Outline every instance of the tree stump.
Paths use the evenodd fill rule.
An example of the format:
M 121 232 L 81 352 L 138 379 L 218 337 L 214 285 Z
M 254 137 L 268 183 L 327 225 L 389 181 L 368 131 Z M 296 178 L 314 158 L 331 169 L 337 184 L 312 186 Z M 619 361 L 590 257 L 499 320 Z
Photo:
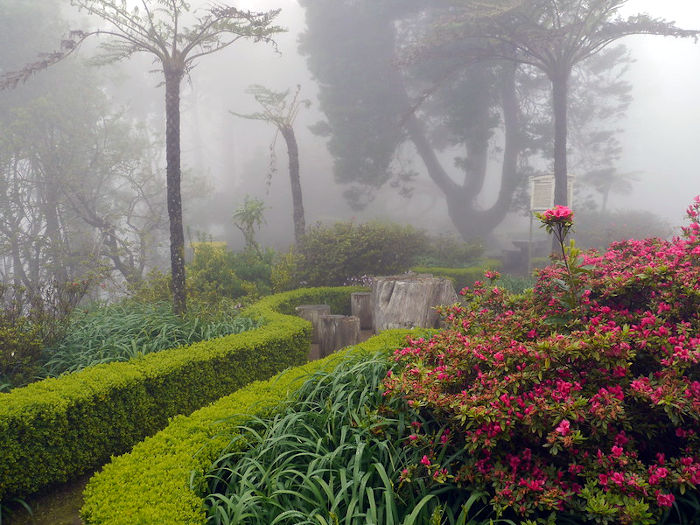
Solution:
M 321 304 L 319 305 L 302 305 L 295 308 L 298 316 L 311 322 L 313 327 L 312 336 L 312 344 L 316 344 L 319 343 L 319 334 L 318 330 L 319 322 L 319 317 L 322 315 L 330 315 L 330 305 Z
M 358 317 L 360 320 L 360 330 L 373 330 L 373 321 L 371 299 L 371 292 L 356 292 L 351 294 L 351 315 Z
M 321 358 L 328 356 L 335 351 L 348 346 L 356 344 L 359 340 L 360 322 L 359 318 L 354 316 L 332 315 L 321 315 L 319 318 L 319 353 Z
M 427 328 L 436 328 L 439 323 L 439 315 L 433 308 L 440 305 L 451 305 L 459 301 L 451 281 L 445 278 L 437 278 L 427 274 L 406 274 L 397 276 L 380 277 L 374 278 L 371 288 L 375 330 L 378 332 L 386 329 L 422 327 Z

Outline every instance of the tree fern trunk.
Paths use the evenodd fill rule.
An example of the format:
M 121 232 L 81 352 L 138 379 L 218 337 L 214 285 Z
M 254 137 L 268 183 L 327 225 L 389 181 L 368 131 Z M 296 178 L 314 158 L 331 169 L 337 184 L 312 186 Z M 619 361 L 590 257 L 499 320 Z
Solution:
M 166 94 L 165 98 L 166 118 L 166 161 L 167 205 L 170 228 L 170 246 L 173 304 L 174 312 L 178 315 L 186 314 L 186 298 L 184 256 L 184 234 L 182 218 L 180 148 L 180 84 L 182 76 L 182 71 L 176 68 L 169 69 L 166 64 L 165 71 L 165 80 Z

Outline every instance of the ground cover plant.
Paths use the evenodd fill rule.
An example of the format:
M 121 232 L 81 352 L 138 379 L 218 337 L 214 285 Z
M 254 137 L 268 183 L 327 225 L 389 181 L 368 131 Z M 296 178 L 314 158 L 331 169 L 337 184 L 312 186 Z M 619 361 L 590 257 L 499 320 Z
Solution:
M 407 446 L 414 433 L 423 423 L 398 397 L 388 404 L 383 395 L 382 383 L 391 365 L 385 352 L 368 359 L 352 356 L 332 371 L 315 373 L 296 393 L 293 400 L 271 420 L 253 419 L 238 428 L 235 438 L 207 476 L 209 495 L 205 502 L 209 516 L 208 523 L 260 523 L 326 525 L 341 523 L 354 524 L 379 524 L 476 523 L 486 519 L 491 512 L 480 492 L 465 495 L 457 486 L 445 484 L 441 476 L 417 478 L 408 483 L 402 470 L 405 466 L 421 462 L 435 448 L 424 442 L 421 446 Z
M 613 243 L 606 253 L 578 253 L 573 244 L 566 250 L 564 240 L 573 223 L 573 214 L 567 208 L 551 210 L 541 217 L 548 230 L 558 238 L 564 255 L 560 262 L 541 270 L 533 292 L 515 299 L 498 285 L 498 273 L 487 273 L 488 282 L 464 291 L 466 302 L 443 310 L 448 328 L 429 340 L 418 339 L 395 354 L 401 367 L 385 381 L 389 398 L 398 396 L 432 419 L 415 433 L 416 446 L 437 442 L 445 434 L 452 451 L 463 451 L 459 456 L 446 455 L 441 445 L 426 453 L 427 461 L 409 466 L 407 479 L 431 468 L 464 489 L 487 490 L 494 508 L 500 515 L 541 520 L 574 517 L 579 522 L 657 524 L 674 509 L 681 523 L 695 523 L 700 518 L 696 488 L 700 480 L 700 348 L 700 198 L 687 210 L 691 221 L 682 236 L 669 241 L 651 239 Z
M 215 310 L 193 304 L 185 317 L 174 315 L 171 302 L 142 303 L 131 301 L 124 301 L 119 303 L 74 314 L 65 337 L 53 347 L 45 350 L 46 361 L 43 367 L 46 375 L 54 377 L 67 372 L 74 372 L 96 364 L 118 361 L 127 361 L 137 356 L 186 345 L 205 340 L 243 332 L 257 327 L 258 323 L 250 318 L 237 316 L 237 311 L 233 306 Z

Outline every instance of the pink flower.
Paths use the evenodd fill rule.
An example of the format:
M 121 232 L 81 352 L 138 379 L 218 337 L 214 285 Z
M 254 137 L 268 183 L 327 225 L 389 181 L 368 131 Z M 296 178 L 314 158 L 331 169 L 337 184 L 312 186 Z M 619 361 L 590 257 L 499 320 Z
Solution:
M 659 491 L 656 492 L 657 501 L 658 505 L 662 507 L 671 507 L 675 500 L 674 494 L 664 494 Z
M 422 464 L 426 466 L 430 466 L 431 463 L 427 455 L 424 455 L 420 462 Z
M 557 205 L 552 209 L 547 209 L 542 215 L 542 217 L 545 222 L 569 222 L 573 220 L 573 211 L 569 208 L 565 206 Z
M 555 430 L 563 436 L 569 435 L 570 431 L 570 422 L 565 419 L 564 418 L 556 428 Z

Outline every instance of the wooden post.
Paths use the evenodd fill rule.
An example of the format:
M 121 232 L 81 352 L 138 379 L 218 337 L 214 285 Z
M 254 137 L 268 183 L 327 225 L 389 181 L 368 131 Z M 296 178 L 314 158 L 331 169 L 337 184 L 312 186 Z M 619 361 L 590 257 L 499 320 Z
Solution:
M 371 301 L 371 292 L 356 292 L 351 294 L 351 315 L 358 317 L 360 320 L 360 330 L 373 330 L 373 321 Z
M 311 322 L 313 327 L 312 338 L 312 344 L 316 344 L 319 343 L 319 334 L 318 330 L 319 322 L 319 317 L 322 315 L 330 315 L 330 305 L 321 304 L 319 305 L 303 305 L 296 307 L 297 315 Z
M 419 274 L 407 274 L 398 276 L 382 277 L 376 277 L 372 284 L 372 299 L 375 331 L 379 332 L 386 329 L 422 327 L 429 328 L 437 327 L 439 323 L 439 316 L 433 307 L 441 305 L 451 305 L 459 301 L 451 281 L 445 278 L 436 278 L 431 275 Z
M 348 346 L 356 344 L 359 340 L 360 322 L 359 318 L 354 316 L 332 315 L 321 315 L 319 318 L 319 353 L 321 358 L 328 356 L 335 351 Z

